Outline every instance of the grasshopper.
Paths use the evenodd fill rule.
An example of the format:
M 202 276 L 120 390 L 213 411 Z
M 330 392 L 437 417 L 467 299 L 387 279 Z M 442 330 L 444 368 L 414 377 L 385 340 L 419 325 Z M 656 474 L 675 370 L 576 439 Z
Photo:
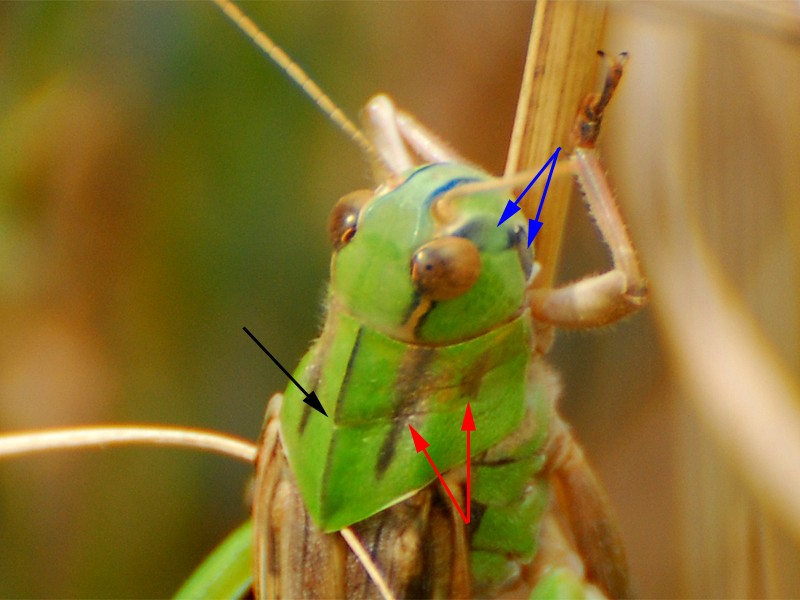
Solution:
M 621 77 L 624 56 L 611 64 L 603 92 L 587 97 L 576 119 L 578 146 L 565 169 L 577 179 L 612 256 L 613 270 L 560 288 L 532 290 L 538 267 L 525 242 L 524 219 L 512 218 L 501 227 L 497 222 L 513 180 L 496 179 L 470 164 L 384 94 L 372 98 L 365 111 L 365 134 L 351 122 L 305 74 L 232 3 L 217 2 L 370 157 L 377 187 L 348 194 L 333 207 L 328 228 L 333 251 L 323 330 L 294 373 L 297 380 L 325 400 L 328 416 L 314 412 L 294 385 L 271 400 L 260 447 L 254 497 L 255 590 L 258 597 L 441 597 L 492 596 L 509 591 L 554 594 L 594 590 L 615 597 L 629 594 L 624 552 L 603 495 L 576 441 L 555 410 L 559 387 L 542 358 L 549 342 L 536 337 L 540 326 L 590 327 L 607 324 L 641 307 L 647 299 L 643 276 L 594 149 L 604 111 Z M 439 442 L 431 453 L 476 518 L 466 526 L 441 491 L 426 464 L 416 459 L 407 431 L 410 427 Z M 464 459 L 457 440 L 459 415 L 469 401 L 484 429 L 475 432 L 472 499 L 465 490 Z
M 454 305 L 449 303 L 456 302 L 459 297 L 464 298 L 485 285 L 486 267 L 488 257 L 483 257 L 482 252 L 496 246 L 499 255 L 501 249 L 508 251 L 513 250 L 514 259 L 519 266 L 520 271 L 517 275 L 516 291 L 510 295 L 518 297 L 518 303 L 515 310 L 520 312 L 519 316 L 503 315 L 499 317 L 499 321 L 513 320 L 513 326 L 519 328 L 515 333 L 518 337 L 527 338 L 528 344 L 517 344 L 509 349 L 500 344 L 499 348 L 510 353 L 517 359 L 516 372 L 520 376 L 513 384 L 518 387 L 514 394 L 517 400 L 523 399 L 517 406 L 523 409 L 516 415 L 502 415 L 516 425 L 529 424 L 533 422 L 533 414 L 528 408 L 533 405 L 544 412 L 546 418 L 542 418 L 539 424 L 541 428 L 537 433 L 542 437 L 534 453 L 523 457 L 533 462 L 543 462 L 540 466 L 530 472 L 537 472 L 542 483 L 547 480 L 550 472 L 554 473 L 553 478 L 570 472 L 568 458 L 572 459 L 575 465 L 581 465 L 574 470 L 582 473 L 585 480 L 592 482 L 587 485 L 588 494 L 581 497 L 591 499 L 595 486 L 579 455 L 579 450 L 571 440 L 568 432 L 558 420 L 553 410 L 556 394 L 554 385 L 547 374 L 547 370 L 539 356 L 546 350 L 546 344 L 536 343 L 535 329 L 536 323 L 555 323 L 566 326 L 575 325 L 575 314 L 571 311 L 569 298 L 572 293 L 581 288 L 575 287 L 562 290 L 553 290 L 551 295 L 546 290 L 533 294 L 527 284 L 534 279 L 536 270 L 532 256 L 528 256 L 521 250 L 520 231 L 522 224 L 518 219 L 509 223 L 505 229 L 501 228 L 491 232 L 501 234 L 485 243 L 477 244 L 462 232 L 458 236 L 452 229 L 458 221 L 472 221 L 489 222 L 498 216 L 506 199 L 509 181 L 492 182 L 488 176 L 479 170 L 466 167 L 463 179 L 478 181 L 465 181 L 462 189 L 454 188 L 446 192 L 440 197 L 431 198 L 431 206 L 435 205 L 437 211 L 443 214 L 442 223 L 435 226 L 430 241 L 452 238 L 467 241 L 478 249 L 481 267 L 480 274 L 474 266 L 474 261 L 462 269 L 467 274 L 462 278 L 465 282 L 458 287 L 460 294 L 450 297 L 455 291 L 436 291 L 434 284 L 414 283 L 413 288 L 420 298 L 418 313 L 415 317 L 417 323 L 427 322 L 429 318 L 422 319 L 434 309 Z M 429 510 L 437 514 L 432 517 L 431 526 L 440 530 L 444 527 L 452 530 L 450 539 L 454 540 L 454 552 L 449 562 L 450 566 L 446 571 L 457 576 L 450 579 L 461 579 L 448 584 L 448 588 L 439 587 L 444 578 L 439 571 L 435 571 L 433 580 L 429 583 L 422 583 L 412 580 L 413 585 L 434 586 L 436 591 L 442 595 L 460 595 L 485 593 L 492 594 L 507 586 L 526 583 L 538 575 L 513 576 L 509 575 L 502 581 L 492 581 L 488 576 L 473 582 L 463 574 L 478 571 L 479 564 L 470 565 L 473 560 L 470 543 L 466 540 L 477 534 L 466 529 L 456 521 L 453 509 L 442 498 L 438 487 L 420 483 L 420 478 L 403 484 L 407 489 L 401 495 L 416 492 L 409 499 L 386 509 L 377 512 L 372 516 L 361 514 L 347 516 L 341 521 L 326 525 L 321 525 L 314 521 L 315 517 L 320 518 L 320 514 L 314 515 L 305 513 L 306 501 L 300 500 L 304 486 L 295 486 L 290 480 L 296 470 L 287 463 L 281 463 L 285 446 L 291 456 L 291 445 L 286 435 L 287 425 L 293 418 L 297 421 L 302 421 L 305 416 L 296 414 L 292 418 L 291 409 L 285 408 L 279 410 L 278 401 L 272 403 L 265 431 L 259 468 L 270 471 L 259 475 L 256 493 L 258 508 L 265 517 L 257 517 L 257 521 L 269 523 L 276 506 L 275 495 L 286 490 L 291 494 L 295 494 L 294 498 L 278 497 L 284 506 L 296 510 L 302 509 L 300 516 L 307 521 L 301 528 L 299 519 L 294 520 L 296 529 L 285 529 L 288 540 L 299 530 L 319 534 L 321 540 L 333 540 L 338 546 L 327 552 L 326 556 L 341 556 L 341 544 L 335 534 L 332 539 L 329 533 L 321 533 L 326 526 L 332 532 L 343 523 L 350 522 L 356 535 L 362 538 L 362 544 L 377 555 L 375 544 L 365 540 L 370 528 L 376 525 L 369 519 L 380 519 L 380 523 L 386 521 L 391 522 L 394 512 L 408 509 L 407 502 L 419 503 L 423 506 L 414 508 L 417 514 Z M 375 126 L 374 140 L 365 148 L 374 147 L 375 151 L 366 151 L 371 155 L 381 182 L 386 184 L 378 188 L 378 192 L 371 190 L 369 197 L 363 193 L 354 198 L 350 197 L 337 206 L 339 216 L 337 222 L 341 225 L 355 220 L 357 237 L 346 227 L 340 231 L 332 227 L 334 233 L 338 231 L 340 235 L 334 236 L 334 245 L 338 256 L 342 258 L 363 239 L 366 225 L 361 223 L 362 211 L 367 211 L 369 206 L 376 206 L 379 198 L 383 198 L 387 194 L 395 193 L 405 194 L 412 191 L 408 184 L 410 170 L 416 173 L 422 168 L 421 163 L 445 161 L 461 164 L 466 164 L 463 159 L 437 142 L 434 136 L 407 115 L 394 109 L 390 105 L 386 108 L 375 111 L 389 117 L 386 123 Z M 597 284 L 604 289 L 619 290 L 620 274 L 627 279 L 624 289 L 633 300 L 630 304 L 632 308 L 642 303 L 643 295 L 639 285 L 641 278 L 638 274 L 634 258 L 632 264 L 635 268 L 631 271 L 631 260 L 627 256 L 627 249 L 616 244 L 612 244 L 612 249 L 615 253 L 615 265 L 621 267 L 611 276 Z M 357 573 L 350 584 L 358 587 L 360 580 L 370 584 L 369 591 L 364 593 L 374 593 L 373 584 L 377 578 L 383 578 L 389 587 L 393 595 L 412 595 L 415 588 L 409 588 L 408 580 L 412 574 L 425 569 L 424 565 L 415 567 L 406 565 L 398 569 L 399 580 L 395 581 L 388 573 L 396 562 L 395 557 L 388 556 L 389 564 L 381 564 L 382 560 L 375 560 L 378 570 L 377 576 L 369 575 L 369 582 L 364 577 L 365 571 L 356 569 Z M 613 201 L 603 183 L 602 177 L 596 176 L 600 172 L 593 152 L 587 143 L 584 154 L 578 153 L 572 160 L 570 170 L 584 168 L 583 181 L 590 201 L 603 202 Z M 475 448 L 477 455 L 475 459 L 476 473 L 476 480 L 488 473 L 501 462 L 510 462 L 519 457 L 506 454 L 492 455 L 492 451 L 498 452 L 507 451 L 499 448 L 499 441 L 490 438 L 479 441 Z M 452 345 L 453 338 L 445 336 L 444 340 L 429 340 L 421 343 L 411 321 L 403 322 L 406 331 L 400 335 L 396 332 L 386 331 L 377 326 L 372 327 L 377 333 L 387 335 L 393 333 L 394 339 L 408 345 L 425 346 Z M 420 150 L 414 155 L 408 154 L 405 158 L 402 151 L 398 153 L 391 149 L 392 144 L 380 140 L 381 136 L 395 136 L 400 135 L 401 147 L 418 139 L 423 140 L 422 145 L 430 150 L 435 148 L 435 157 Z M 489 332 L 496 333 L 496 324 L 489 319 L 481 325 L 473 324 L 477 329 L 467 334 L 465 338 L 455 336 L 460 340 L 481 338 L 482 348 L 492 348 L 491 340 L 485 337 Z M 258 555 L 259 564 L 269 564 L 269 559 L 266 554 L 271 539 L 280 533 L 273 522 L 273 529 L 258 532 L 257 548 L 267 546 L 265 552 Z M 611 306 L 610 313 L 590 318 L 582 324 L 596 324 L 610 321 L 617 316 L 619 304 L 611 302 L 600 307 L 599 314 Z M 451 473 L 450 477 L 454 478 L 454 488 L 463 484 L 458 481 L 460 465 L 451 458 L 443 457 L 440 461 Z M 588 579 L 593 580 L 612 594 L 620 594 L 622 588 L 589 574 Z M 263 592 L 265 587 L 272 585 L 282 585 L 280 577 L 273 578 L 274 583 L 270 583 L 269 575 L 263 576 L 257 570 L 257 584 Z M 607 228 L 606 234 L 622 232 L 625 243 L 624 232 L 617 217 L 612 216 L 612 221 L 600 225 Z M 506 570 L 511 572 L 516 568 L 524 571 L 531 562 L 515 556 Z M 490 182 L 494 189 L 466 193 L 466 185 L 478 184 L 482 181 Z M 520 391 L 519 387 L 528 377 L 528 371 L 536 373 L 529 378 L 536 381 L 531 387 L 536 389 L 531 397 L 527 388 Z M 492 410 L 487 409 L 478 413 L 478 424 L 485 423 L 495 416 Z M 393 490 L 388 495 L 383 491 L 378 503 L 385 505 L 399 499 L 391 495 L 399 493 Z M 549 502 L 546 490 L 537 490 L 542 493 L 531 494 L 533 499 L 543 504 Z M 512 425 L 504 424 L 502 437 L 510 440 L 513 436 L 508 435 L 518 430 Z M 537 527 L 541 524 L 546 524 L 548 517 L 527 519 L 526 524 Z M 597 109 L 595 117 L 602 113 L 603 104 L 598 101 L 587 104 L 586 108 Z M 443 251 L 450 252 L 459 257 L 465 254 L 475 254 L 471 250 L 449 249 Z M 295 578 L 291 580 L 289 570 L 284 569 L 284 578 L 290 586 L 298 584 Z M 412 135 L 402 129 L 400 123 L 405 120 L 410 123 L 411 129 L 416 132 Z M 280 468 L 279 479 L 272 489 L 270 477 Z M 610 561 L 620 571 L 625 571 L 621 561 L 619 557 Z M 387 468 L 400 470 L 400 467 L 392 467 L 396 458 L 391 455 L 387 460 Z M 557 451 L 560 447 L 564 449 L 564 464 L 560 466 Z M 483 570 L 487 572 L 492 570 L 490 557 L 483 562 Z M 359 563 L 362 559 L 356 560 L 347 552 L 346 563 Z M 529 540 L 544 539 L 545 533 L 534 533 Z M 297 374 L 302 379 L 308 379 L 304 366 Z M 482 389 L 485 377 L 481 376 L 477 382 L 471 382 Z M 392 446 L 389 442 L 384 442 L 386 449 L 383 455 L 390 454 Z M 405 519 L 398 519 L 394 529 L 404 527 Z M 433 434 L 426 430 L 424 424 L 419 422 L 418 427 L 433 438 Z M 544 562 L 544 554 L 540 550 L 537 554 L 537 561 Z M 282 405 L 288 407 L 291 399 L 288 394 Z M 329 319 L 335 312 L 330 309 L 337 308 L 329 303 Z M 274 461 L 265 460 L 272 453 L 277 453 Z M 485 513 L 475 520 L 484 522 L 487 517 Z M 608 538 L 616 537 L 609 525 Z M 322 337 L 315 348 L 319 349 L 324 346 Z M 557 554 L 558 545 L 553 541 L 553 554 Z M 315 362 L 314 356 L 310 356 L 305 365 Z M 570 490 L 575 491 L 575 483 L 565 486 Z M 421 174 L 415 176 L 414 183 L 420 183 Z M 339 307 L 338 317 L 347 311 L 343 308 Z M 521 433 L 523 441 L 532 442 L 533 438 L 526 438 Z M 302 593 L 313 593 L 312 589 L 303 589 Z M 588 116 L 587 125 L 593 124 L 593 119 Z M 293 588 L 289 587 L 285 595 L 291 595 Z M 427 269 L 417 265 L 418 273 Z M 499 259 L 508 266 L 509 259 Z M 410 256 L 405 268 L 410 269 Z M 549 560 L 550 564 L 557 564 L 557 561 Z M 455 216 L 448 213 L 455 209 Z M 434 171 L 426 171 L 428 175 L 432 175 Z M 535 396 L 540 400 L 528 400 Z M 503 244 L 509 244 L 504 248 L 499 248 Z M 463 248 L 469 247 L 457 242 Z M 500 365 L 499 357 L 494 358 Z M 488 316 L 481 313 L 480 318 Z M 617 547 L 615 539 L 612 546 Z M 476 505 L 475 515 L 479 512 Z M 425 477 L 431 477 L 427 471 Z M 505 242 L 500 241 L 504 235 Z M 473 297 L 468 304 L 472 305 Z M 584 510 L 583 517 L 588 515 Z M 386 104 L 383 99 L 378 101 Z M 558 530 L 554 525 L 551 529 Z M 444 278 L 449 281 L 449 275 Z M 319 542 L 324 545 L 329 542 Z M 422 489 L 416 490 L 417 485 Z M 463 492 L 458 493 L 463 497 Z M 482 282 L 481 273 L 484 278 Z

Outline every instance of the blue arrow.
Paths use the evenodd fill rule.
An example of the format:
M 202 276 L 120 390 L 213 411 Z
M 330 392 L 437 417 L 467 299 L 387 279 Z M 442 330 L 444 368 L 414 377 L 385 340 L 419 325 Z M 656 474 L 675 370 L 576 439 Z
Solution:
M 498 223 L 499 226 L 515 214 L 520 211 L 519 203 L 524 196 L 535 183 L 549 165 L 550 167 L 544 189 L 536 215 L 536 219 L 529 219 L 528 244 L 529 248 L 543 225 L 539 220 L 540 216 L 553 173 L 554 169 L 561 147 L 558 147 L 531 181 L 525 188 L 515 201 L 509 200 Z

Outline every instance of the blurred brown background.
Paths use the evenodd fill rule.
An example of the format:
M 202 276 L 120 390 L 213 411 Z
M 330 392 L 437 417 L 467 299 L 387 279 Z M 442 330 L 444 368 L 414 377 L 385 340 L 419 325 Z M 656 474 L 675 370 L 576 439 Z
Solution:
M 209 3 L 4 3 L 0 9 L 0 429 L 6 431 L 86 423 L 157 422 L 212 428 L 256 439 L 266 398 L 287 383 L 240 330 L 246 324 L 286 365 L 294 365 L 317 331 L 328 256 L 325 226 L 328 210 L 341 194 L 369 184 L 369 170 L 357 152 Z M 797 549 L 789 529 L 749 489 L 746 474 L 710 432 L 682 371 L 680 343 L 666 342 L 675 314 L 660 308 L 668 290 L 683 283 L 661 276 L 659 232 L 675 227 L 673 203 L 692 214 L 686 237 L 701 240 L 756 324 L 781 363 L 795 378 L 800 370 L 798 165 L 800 161 L 800 35 L 795 14 L 714 3 L 615 4 L 609 18 L 608 52 L 628 51 L 633 55 L 605 131 L 607 162 L 653 281 L 654 307 L 604 332 L 561 334 L 551 357 L 566 383 L 564 407 L 606 482 L 626 536 L 636 589 L 642 597 L 800 595 Z M 37 457 L 0 464 L 0 597 L 156 597 L 170 594 L 207 551 L 246 515 L 244 496 L 249 470 L 229 460 L 173 450 L 118 449 Z M 244 7 L 353 116 L 373 92 L 386 91 L 467 156 L 497 174 L 504 162 L 533 9 L 528 3 L 246 3 Z M 605 267 L 606 255 L 578 202 L 574 204 L 564 246 L 563 280 Z

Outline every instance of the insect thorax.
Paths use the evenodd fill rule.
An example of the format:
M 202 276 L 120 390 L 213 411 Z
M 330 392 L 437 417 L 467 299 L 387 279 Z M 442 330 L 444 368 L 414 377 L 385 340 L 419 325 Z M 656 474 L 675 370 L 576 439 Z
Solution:
M 295 375 L 303 386 L 316 391 L 329 416 L 325 417 L 303 404 L 301 393 L 292 386 L 287 389 L 281 415 L 281 430 L 290 463 L 308 510 L 322 531 L 334 531 L 364 519 L 416 492 L 436 478 L 427 462 L 418 458 L 408 429 L 410 424 L 431 442 L 429 453 L 443 472 L 465 462 L 462 423 L 466 403 L 470 401 L 475 420 L 483 425 L 471 438 L 474 455 L 497 443 L 518 427 L 526 411 L 526 378 L 531 346 L 531 324 L 523 315 L 475 339 L 446 346 L 421 346 L 398 341 L 369 327 L 342 311 L 330 311 L 322 335 L 301 362 Z
M 328 312 L 323 332 L 297 369 L 296 377 L 308 391 L 315 390 L 329 417 L 311 411 L 293 386 L 288 387 L 281 417 L 283 441 L 308 511 L 322 531 L 334 531 L 364 519 L 421 489 L 435 477 L 426 461 L 417 458 L 408 425 L 431 441 L 430 454 L 444 472 L 465 462 L 461 423 L 468 401 L 481 428 L 473 435 L 473 454 L 488 449 L 519 426 L 525 411 L 526 373 L 531 352 L 532 327 L 523 303 L 533 264 L 517 219 L 499 226 L 497 221 L 508 196 L 505 190 L 456 195 L 457 187 L 491 178 L 475 168 L 452 164 L 433 164 L 413 170 L 394 188 L 348 195 L 334 208 L 330 230 L 334 247 Z

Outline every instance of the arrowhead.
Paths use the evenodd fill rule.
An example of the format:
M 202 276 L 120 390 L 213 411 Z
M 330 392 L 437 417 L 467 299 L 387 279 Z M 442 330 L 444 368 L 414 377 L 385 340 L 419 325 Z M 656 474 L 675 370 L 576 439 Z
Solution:
M 531 219 L 529 219 L 528 244 L 529 249 L 536 236 L 539 232 L 543 225 L 540 221 Z
M 468 402 L 466 409 L 461 429 L 463 431 L 474 431 L 476 430 L 470 404 Z
M 305 397 L 303 401 L 309 406 L 323 415 L 327 417 L 328 416 L 317 396 L 313 391 Z
M 521 210 L 519 206 L 513 202 L 514 201 L 509 200 L 499 221 L 497 226 L 499 226 L 514 215 Z
M 409 423 L 409 428 L 414 442 L 415 448 L 417 453 L 426 449 L 430 445 Z

